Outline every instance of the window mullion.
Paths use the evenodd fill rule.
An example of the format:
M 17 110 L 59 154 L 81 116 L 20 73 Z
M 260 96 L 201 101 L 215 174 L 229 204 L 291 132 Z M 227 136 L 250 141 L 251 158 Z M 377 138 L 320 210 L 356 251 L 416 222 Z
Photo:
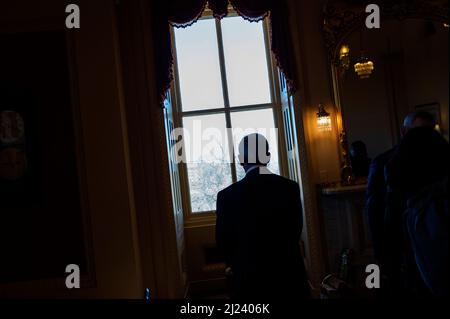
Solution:
M 216 29 L 218 48 L 219 60 L 221 76 L 223 93 L 224 102 L 225 108 L 229 108 L 230 106 L 228 90 L 226 71 L 224 53 L 223 39 L 222 34 L 221 23 L 220 21 L 216 19 Z
M 227 134 L 229 151 L 230 157 L 230 163 L 232 178 L 233 183 L 237 181 L 236 165 L 234 160 L 235 156 L 234 151 L 234 139 L 231 128 L 232 128 L 231 118 L 230 111 L 230 106 L 228 90 L 226 71 L 223 40 L 222 33 L 221 25 L 220 21 L 216 19 L 216 30 L 218 47 L 220 67 L 223 94 L 225 110 L 226 126 L 229 134 Z

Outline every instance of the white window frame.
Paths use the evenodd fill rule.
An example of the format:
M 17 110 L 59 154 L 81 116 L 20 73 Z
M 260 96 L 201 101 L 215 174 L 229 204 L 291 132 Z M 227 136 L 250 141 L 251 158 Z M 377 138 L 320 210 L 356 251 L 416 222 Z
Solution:
M 245 111 L 267 109 L 273 109 L 275 128 L 278 128 L 278 154 L 280 174 L 284 176 L 289 173 L 283 125 L 283 120 L 281 108 L 280 84 L 281 74 L 276 66 L 275 60 L 270 49 L 270 38 L 267 18 L 263 20 L 263 28 L 266 52 L 271 101 L 270 103 L 240 106 L 231 107 L 229 101 L 222 34 L 220 21 L 215 19 L 218 44 L 219 57 L 224 103 L 224 107 L 211 109 L 190 111 L 182 111 L 181 104 L 181 99 L 176 47 L 174 31 L 171 27 L 171 37 L 174 60 L 174 80 L 171 86 L 170 92 L 173 105 L 173 119 L 175 127 L 179 128 L 183 127 L 183 118 L 187 116 L 191 116 L 217 114 L 224 114 L 227 128 L 231 128 L 231 113 Z M 183 161 L 179 166 L 181 185 L 181 193 L 186 226 L 197 226 L 195 225 L 215 224 L 215 211 L 201 212 L 192 212 L 187 166 Z M 237 182 L 236 169 L 236 163 L 232 159 L 231 164 L 232 183 Z M 200 19 L 214 19 L 210 10 L 206 9 L 204 13 Z M 229 10 L 228 17 L 238 16 L 235 11 Z M 233 136 L 228 136 L 230 146 L 234 147 Z M 234 156 L 234 150 L 230 147 L 230 156 Z

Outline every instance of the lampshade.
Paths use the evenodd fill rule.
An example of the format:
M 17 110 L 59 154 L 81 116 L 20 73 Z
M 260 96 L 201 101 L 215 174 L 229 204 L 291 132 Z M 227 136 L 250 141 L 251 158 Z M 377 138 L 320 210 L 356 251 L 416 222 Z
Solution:
M 331 131 L 331 120 L 330 113 L 327 112 L 322 104 L 319 104 L 319 107 L 317 115 L 317 124 L 319 131 Z

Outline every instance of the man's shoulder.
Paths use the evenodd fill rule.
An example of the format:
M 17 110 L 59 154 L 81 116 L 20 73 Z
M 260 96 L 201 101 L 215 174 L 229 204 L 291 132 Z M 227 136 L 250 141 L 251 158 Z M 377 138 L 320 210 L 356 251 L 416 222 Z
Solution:
M 266 185 L 274 192 L 280 194 L 295 194 L 299 192 L 300 188 L 298 183 L 292 180 L 282 176 L 275 174 L 270 174 L 267 179 L 264 180 L 268 183 Z
M 268 182 L 279 187 L 279 188 L 284 189 L 288 188 L 294 190 L 299 189 L 298 183 L 292 180 L 276 174 L 270 173 L 272 174 L 267 174 L 265 179 L 259 181 L 262 183 Z M 241 191 L 242 187 L 245 187 L 245 180 L 241 180 L 237 182 L 230 185 L 219 192 L 218 196 L 222 197 Z
M 231 193 L 232 193 L 238 189 L 241 182 L 242 181 L 238 181 L 228 186 L 222 190 L 218 192 L 218 198 L 219 196 L 221 197 L 225 196 Z
M 280 175 L 275 174 L 271 174 L 272 178 L 279 183 L 282 184 L 286 185 L 288 187 L 295 188 L 299 187 L 298 183 L 288 178 L 284 177 Z
M 393 157 L 397 150 L 397 148 L 396 146 L 380 154 L 373 159 L 372 163 L 375 165 L 384 165 Z

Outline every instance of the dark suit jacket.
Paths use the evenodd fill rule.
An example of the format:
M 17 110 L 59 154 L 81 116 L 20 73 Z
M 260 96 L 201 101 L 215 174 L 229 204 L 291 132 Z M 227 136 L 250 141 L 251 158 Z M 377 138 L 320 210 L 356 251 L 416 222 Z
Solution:
M 378 262 L 383 262 L 383 246 L 385 245 L 384 230 L 384 224 L 386 204 L 387 186 L 385 178 L 385 168 L 386 166 L 394 156 L 397 150 L 397 146 L 379 155 L 373 159 L 370 165 L 366 198 L 366 203 L 369 227 L 371 234 L 375 256 Z
M 405 212 L 407 208 L 407 201 L 420 193 L 423 189 L 441 181 L 448 176 L 448 166 L 450 150 L 448 142 L 434 129 L 425 127 L 412 128 L 404 137 L 400 143 L 397 151 L 385 167 L 385 177 L 387 188 L 385 222 L 385 235 L 389 241 L 389 245 L 386 245 L 386 250 L 394 266 L 400 265 L 406 288 L 418 296 L 423 296 L 428 293 L 420 276 L 416 263 L 407 228 L 405 217 Z M 430 223 L 431 218 L 427 215 L 420 218 Z M 430 236 L 437 236 L 433 232 Z M 429 228 L 428 231 L 434 228 Z
M 233 270 L 232 295 L 238 298 L 284 298 L 288 297 L 301 298 L 309 296 L 309 292 L 306 274 L 299 244 L 303 224 L 299 185 L 294 182 L 274 174 L 260 174 L 259 168 L 251 171 L 240 181 L 219 192 L 217 199 L 217 213 L 216 238 L 218 247 L 223 251 L 227 265 Z

